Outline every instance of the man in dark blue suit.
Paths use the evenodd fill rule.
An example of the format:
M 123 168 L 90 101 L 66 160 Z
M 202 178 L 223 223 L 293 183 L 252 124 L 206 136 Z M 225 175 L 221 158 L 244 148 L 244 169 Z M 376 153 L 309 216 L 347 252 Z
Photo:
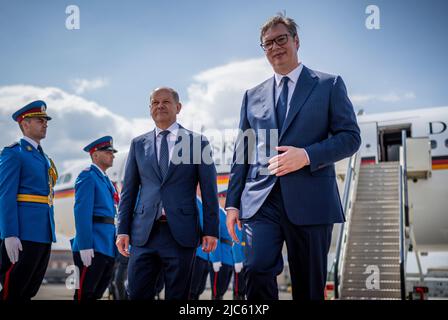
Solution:
M 152 299 L 155 295 L 156 281 L 162 269 L 165 276 L 165 299 L 188 299 L 192 269 L 196 249 L 202 237 L 202 247 L 205 252 L 212 252 L 216 247 L 219 230 L 219 207 L 217 195 L 216 170 L 211 153 L 211 148 L 205 137 L 185 129 L 176 122 L 176 118 L 181 109 L 178 93 L 170 88 L 159 88 L 152 91 L 150 110 L 156 126 L 154 130 L 136 138 L 132 142 L 126 164 L 124 182 L 119 209 L 117 246 L 121 254 L 130 256 L 128 274 L 128 287 L 130 299 Z M 196 201 L 196 191 L 198 183 L 201 190 L 203 205 L 203 228 L 201 232 Z M 129 253 L 129 242 L 132 248 Z M 136 206 L 137 197 L 140 198 Z
M 240 229 L 243 221 L 246 246 L 246 275 L 248 299 L 279 299 L 276 277 L 283 269 L 281 250 L 286 241 L 292 285 L 293 299 L 323 299 L 327 268 L 327 259 L 333 224 L 345 221 L 335 178 L 334 163 L 355 153 L 360 145 L 360 133 L 356 118 L 343 81 L 341 77 L 314 71 L 304 66 L 298 59 L 299 40 L 296 23 L 292 19 L 279 15 L 268 20 L 261 30 L 261 45 L 274 71 L 274 76 L 246 92 L 242 103 L 239 127 L 241 131 L 237 139 L 226 202 L 227 216 L 227 226 L 234 241 L 238 241 L 234 229 L 236 223 Z

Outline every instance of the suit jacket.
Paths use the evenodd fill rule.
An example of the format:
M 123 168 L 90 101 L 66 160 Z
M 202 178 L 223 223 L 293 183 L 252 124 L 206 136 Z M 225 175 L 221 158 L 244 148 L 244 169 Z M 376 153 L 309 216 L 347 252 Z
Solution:
M 334 162 L 350 156 L 358 150 L 361 140 L 356 118 L 343 81 L 341 77 L 314 71 L 304 66 L 291 99 L 289 111 L 282 130 L 279 134 L 278 145 L 304 148 L 307 152 L 310 160 L 310 165 L 281 177 L 267 174 L 268 160 L 276 153 L 275 148 L 277 144 L 269 138 L 269 134 L 263 134 L 264 130 L 277 129 L 274 88 L 275 82 L 273 77 L 246 92 L 242 103 L 239 128 L 244 131 L 252 128 L 254 139 L 245 139 L 242 134 L 237 138 L 226 201 L 226 207 L 235 207 L 240 209 L 240 219 L 248 219 L 256 213 L 267 197 L 276 181 L 279 180 L 281 186 L 283 203 L 289 220 L 297 225 L 331 224 L 345 221 L 335 178 Z M 243 159 L 237 154 L 238 150 L 246 150 Z M 264 151 L 265 146 L 271 153 Z
M 166 213 L 169 227 L 174 238 L 183 247 L 197 247 L 201 234 L 218 237 L 219 231 L 219 207 L 217 195 L 216 169 L 211 157 L 205 162 L 199 153 L 211 155 L 211 148 L 205 137 L 179 126 L 178 136 L 168 170 L 165 179 L 162 179 L 157 160 L 155 130 L 135 138 L 132 142 L 126 164 L 124 181 L 119 208 L 118 223 L 118 234 L 126 234 L 130 235 L 131 244 L 135 246 L 143 246 L 147 241 L 158 211 L 162 203 Z M 203 205 L 203 228 L 202 232 L 199 224 L 198 209 L 196 202 L 196 190 L 199 182 L 201 190 Z M 180 163 L 173 163 L 174 157 L 185 160 Z M 140 192 L 140 198 L 136 207 L 136 201 Z
M 116 191 L 112 183 L 97 167 L 92 165 L 81 172 L 76 181 L 75 186 L 75 203 L 74 210 L 76 231 L 76 235 L 72 242 L 72 251 L 77 251 L 87 249 L 92 249 L 105 255 L 115 257 L 116 253 L 115 238 L 115 225 L 102 223 L 93 222 L 93 216 L 106 217 L 114 219 L 116 214 L 114 195 Z
M 53 166 L 50 160 L 45 154 L 44 156 L 29 143 L 22 138 L 21 140 L 2 150 L 0 157 L 0 238 L 5 238 L 14 236 L 20 238 L 18 239 L 42 243 L 50 243 L 56 241 L 53 206 L 48 204 L 32 202 L 17 202 L 17 195 L 22 194 L 42 196 L 53 196 L 53 192 L 50 188 L 51 178 L 49 174 L 49 169 Z

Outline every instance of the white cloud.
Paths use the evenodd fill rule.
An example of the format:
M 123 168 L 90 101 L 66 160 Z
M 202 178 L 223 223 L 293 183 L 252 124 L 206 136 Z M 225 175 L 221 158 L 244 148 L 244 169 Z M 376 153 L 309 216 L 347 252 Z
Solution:
M 391 92 L 386 94 L 356 94 L 350 96 L 351 101 L 355 104 L 362 104 L 372 102 L 380 102 L 391 103 L 415 99 L 416 97 L 415 92 L 408 92 L 401 94 L 395 92 Z
M 56 162 L 59 168 L 65 168 L 71 163 L 65 161 L 76 159 L 86 159 L 86 153 L 81 149 L 93 140 L 104 135 L 111 135 L 114 139 L 114 144 L 119 151 L 126 151 L 132 138 L 145 132 L 154 126 L 150 119 L 128 119 L 113 113 L 105 107 L 93 102 L 54 87 L 40 87 L 21 85 L 0 87 L 0 122 L 2 129 L 2 134 L 0 138 L 0 146 L 8 145 L 20 138 L 21 134 L 17 124 L 12 120 L 11 115 L 22 106 L 34 100 L 41 99 L 47 103 L 47 113 L 54 119 L 49 122 L 47 138 L 42 141 L 43 148 Z
M 78 79 L 73 79 L 71 82 L 75 93 L 79 95 L 82 94 L 87 91 L 91 91 L 97 89 L 107 86 L 109 82 L 108 79 L 104 78 L 87 79 L 83 79 L 77 78 Z
M 272 71 L 269 65 L 264 58 L 242 61 L 238 61 L 204 71 L 194 77 L 194 81 L 188 88 L 188 97 L 180 114 L 179 119 L 185 126 L 193 128 L 197 131 L 202 127 L 221 129 L 234 128 L 238 126 L 242 98 L 245 91 L 272 76 Z
M 42 141 L 43 148 L 56 162 L 61 171 L 87 157 L 82 148 L 96 138 L 106 135 L 113 135 L 115 147 L 122 152 L 128 150 L 130 141 L 135 137 L 153 128 L 154 124 L 149 117 L 129 119 L 114 113 L 97 103 L 55 87 L 39 87 L 27 85 L 13 85 L 0 87 L 0 123 L 3 133 L 0 137 L 0 146 L 8 145 L 21 138 L 21 133 L 16 123 L 11 119 L 11 115 L 19 108 L 36 99 L 44 100 L 48 107 L 47 112 L 53 119 L 49 124 L 47 138 Z M 271 76 L 271 70 L 264 58 L 231 63 L 204 71 L 194 77 L 194 81 L 188 88 L 188 96 L 183 99 L 185 103 L 179 117 L 179 122 L 186 127 L 199 132 L 202 127 L 208 129 L 235 129 L 238 124 L 241 101 L 244 91 Z M 79 79 L 76 90 L 79 94 L 93 88 L 97 88 L 107 82 L 100 79 L 98 82 Z
M 50 122 L 47 137 L 42 143 L 47 153 L 64 168 L 87 156 L 81 149 L 94 139 L 104 135 L 109 135 L 113 136 L 116 148 L 121 151 L 128 150 L 130 141 L 137 136 L 155 127 L 150 117 L 129 119 L 111 112 L 108 108 L 97 103 L 55 87 L 39 87 L 23 85 L 0 86 L 0 124 L 3 132 L 0 138 L 0 146 L 7 145 L 20 138 L 21 134 L 17 125 L 10 117 L 17 109 L 31 101 L 39 99 L 46 101 L 48 108 L 48 113 L 55 119 Z M 179 117 L 179 122 L 186 127 L 198 132 L 204 128 L 208 137 L 211 129 L 217 129 L 220 134 L 226 129 L 234 129 L 238 126 L 241 102 L 245 90 L 254 86 L 272 76 L 272 70 L 264 58 L 233 62 L 204 71 L 193 77 L 193 82 L 187 89 L 187 97 L 183 98 L 184 105 Z M 357 104 L 377 101 L 387 103 L 415 99 L 415 95 L 412 91 L 400 94 L 392 92 L 384 95 L 372 94 L 351 96 L 353 103 Z M 79 79 L 78 93 L 105 85 L 107 81 L 97 79 L 93 81 Z

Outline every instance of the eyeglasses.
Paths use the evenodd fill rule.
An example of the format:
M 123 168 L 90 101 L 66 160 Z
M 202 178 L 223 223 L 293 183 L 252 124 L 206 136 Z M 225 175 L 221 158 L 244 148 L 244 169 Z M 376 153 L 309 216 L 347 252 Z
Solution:
M 263 43 L 260 44 L 260 45 L 264 51 L 268 51 L 272 49 L 274 44 L 274 41 L 278 46 L 282 46 L 285 45 L 288 41 L 288 36 L 290 36 L 290 34 L 284 34 L 277 37 L 272 40 L 268 40 Z

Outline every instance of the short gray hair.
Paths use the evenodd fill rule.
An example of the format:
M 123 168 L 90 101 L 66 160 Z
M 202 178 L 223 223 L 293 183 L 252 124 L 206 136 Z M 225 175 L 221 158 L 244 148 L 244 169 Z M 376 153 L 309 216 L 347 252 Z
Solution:
M 172 95 L 176 103 L 178 103 L 180 102 L 179 95 L 175 90 L 169 87 L 158 87 L 153 90 L 150 95 L 150 101 L 152 101 L 153 95 L 154 93 L 158 91 L 165 90 L 169 91 Z

